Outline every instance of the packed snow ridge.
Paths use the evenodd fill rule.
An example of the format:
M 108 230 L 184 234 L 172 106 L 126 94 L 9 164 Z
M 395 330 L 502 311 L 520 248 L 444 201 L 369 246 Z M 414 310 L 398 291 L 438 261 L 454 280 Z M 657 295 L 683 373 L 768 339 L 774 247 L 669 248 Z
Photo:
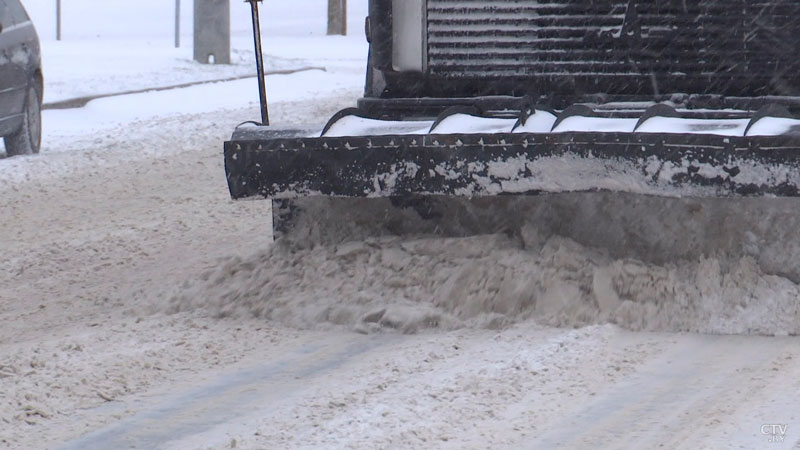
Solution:
M 376 238 L 303 250 L 286 245 L 268 246 L 248 257 L 232 257 L 194 282 L 185 284 L 173 297 L 168 307 L 172 312 L 202 309 L 219 316 L 253 316 L 302 328 L 349 327 L 361 332 L 396 330 L 407 333 L 430 328 L 450 329 L 463 327 L 496 328 L 531 319 L 544 324 L 571 327 L 610 322 L 632 330 L 675 331 L 731 334 L 800 335 L 800 286 L 785 278 L 764 274 L 752 257 L 743 256 L 731 264 L 712 257 L 660 265 L 610 257 L 600 249 L 590 248 L 559 236 L 545 236 L 535 228 L 527 227 L 517 238 L 501 234 L 456 238 Z

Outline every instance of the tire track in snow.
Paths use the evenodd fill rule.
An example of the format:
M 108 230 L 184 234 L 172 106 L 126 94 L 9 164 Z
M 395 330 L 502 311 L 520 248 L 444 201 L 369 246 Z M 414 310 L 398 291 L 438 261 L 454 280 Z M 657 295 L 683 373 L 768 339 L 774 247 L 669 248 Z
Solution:
M 760 373 L 778 369 L 773 365 L 797 345 L 795 339 L 752 338 L 746 346 L 740 338 L 726 336 L 682 339 L 679 344 L 570 418 L 552 427 L 534 442 L 525 445 L 532 449 L 565 449 L 592 448 L 615 449 L 640 448 L 721 448 L 735 444 L 739 448 L 759 448 L 768 444 L 768 437 L 760 434 L 761 423 L 788 423 L 790 431 L 784 443 L 769 448 L 788 449 L 795 443 L 800 444 L 800 415 L 794 411 L 800 402 L 800 390 L 788 396 L 786 386 L 770 386 L 769 380 Z M 720 423 L 733 419 L 738 422 L 730 424 L 738 431 L 727 430 Z M 795 362 L 789 370 L 800 371 Z M 761 340 L 761 345 L 752 345 L 755 339 Z M 765 408 L 769 417 L 762 415 Z
M 176 442 L 191 439 L 220 425 L 229 426 L 237 415 L 240 419 L 253 414 L 260 420 L 266 419 L 281 403 L 291 399 L 306 387 L 314 384 L 311 380 L 346 364 L 352 359 L 398 339 L 398 336 L 371 336 L 353 335 L 335 341 L 305 345 L 280 360 L 231 375 L 223 376 L 218 380 L 172 396 L 150 409 L 111 426 L 65 444 L 58 450 L 84 450 L 118 448 L 134 448 L 149 449 L 164 448 Z M 205 446 L 214 444 L 204 440 Z

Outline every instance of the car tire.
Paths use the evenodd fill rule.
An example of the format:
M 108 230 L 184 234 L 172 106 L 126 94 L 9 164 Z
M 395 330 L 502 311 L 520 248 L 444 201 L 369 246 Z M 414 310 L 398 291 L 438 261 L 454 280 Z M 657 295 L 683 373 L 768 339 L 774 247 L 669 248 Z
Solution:
M 26 101 L 22 126 L 14 133 L 4 138 L 7 156 L 13 156 L 39 153 L 41 141 L 41 109 L 40 96 L 37 90 L 32 86 L 27 89 Z

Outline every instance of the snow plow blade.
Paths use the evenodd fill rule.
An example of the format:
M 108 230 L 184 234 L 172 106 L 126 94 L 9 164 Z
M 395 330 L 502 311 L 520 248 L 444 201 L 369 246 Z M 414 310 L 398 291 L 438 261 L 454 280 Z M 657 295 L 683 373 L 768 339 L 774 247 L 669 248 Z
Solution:
M 800 226 L 796 212 L 800 190 L 800 136 L 795 132 L 800 121 L 763 111 L 748 118 L 680 118 L 663 105 L 655 108 L 671 115 L 665 117 L 648 112 L 638 118 L 612 117 L 588 118 L 589 109 L 574 107 L 567 117 L 527 111 L 525 121 L 499 117 L 481 117 L 452 111 L 429 123 L 373 120 L 349 111 L 333 118 L 323 134 L 346 132 L 370 131 L 378 134 L 308 137 L 312 130 L 278 130 L 265 127 L 240 127 L 225 145 L 225 164 L 231 197 L 238 199 L 251 197 L 273 199 L 273 236 L 304 247 L 390 235 L 440 235 L 457 237 L 500 232 L 518 234 L 530 223 L 580 240 L 592 237 L 584 244 L 629 249 L 625 255 L 656 262 L 724 253 L 726 257 L 759 256 L 762 248 L 771 253 L 759 263 L 767 270 L 800 279 L 800 272 L 786 272 L 800 248 L 786 233 Z M 464 128 L 454 134 L 417 134 L 419 126 Z M 550 132 L 517 132 L 542 120 L 552 121 Z M 631 127 L 631 131 L 558 131 L 561 125 L 570 129 L 591 127 L 616 128 Z M 474 132 L 510 124 L 514 132 Z M 596 230 L 570 230 L 579 223 L 596 225 Z M 657 126 L 691 131 L 684 133 L 659 132 Z M 785 252 L 774 252 L 774 245 L 785 246 Z
M 532 133 L 485 133 L 381 135 L 333 137 L 286 137 L 287 132 L 258 127 L 240 129 L 225 146 L 225 162 L 230 193 L 234 199 L 256 196 L 277 199 L 287 199 L 312 196 L 371 197 L 400 197 L 424 195 L 442 195 L 468 197 L 555 192 L 616 191 L 677 197 L 764 196 L 797 197 L 800 193 L 800 136 L 793 127 L 800 129 L 800 121 L 781 119 L 782 134 L 765 136 L 732 136 L 705 134 L 598 132 Z

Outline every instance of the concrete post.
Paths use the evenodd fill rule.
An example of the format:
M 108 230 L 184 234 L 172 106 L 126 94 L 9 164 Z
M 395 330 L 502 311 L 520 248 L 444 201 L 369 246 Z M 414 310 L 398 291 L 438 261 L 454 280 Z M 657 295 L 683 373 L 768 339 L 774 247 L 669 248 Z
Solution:
M 230 53 L 230 0 L 194 0 L 194 59 L 200 63 L 209 64 L 230 64 L 231 60 Z
M 328 0 L 328 20 L 327 35 L 347 35 L 347 27 L 346 0 Z

